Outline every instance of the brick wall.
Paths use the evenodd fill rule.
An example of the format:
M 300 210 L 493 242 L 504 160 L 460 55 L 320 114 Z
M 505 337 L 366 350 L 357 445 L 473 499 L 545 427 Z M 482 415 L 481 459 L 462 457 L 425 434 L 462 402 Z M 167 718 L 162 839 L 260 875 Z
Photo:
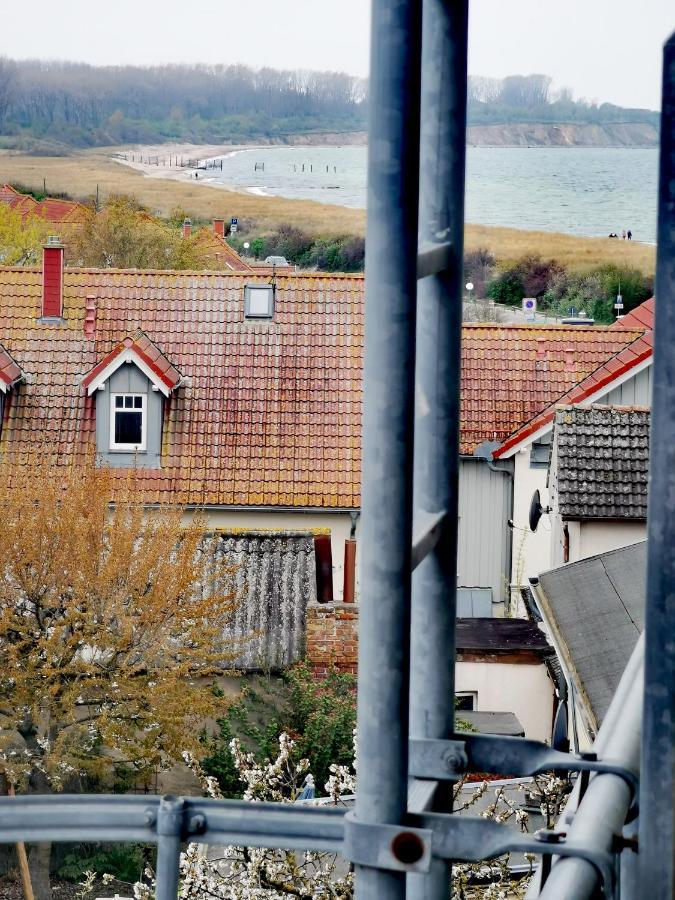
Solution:
M 358 606 L 350 603 L 346 604 L 342 603 L 325 604 L 312 603 L 307 606 L 306 615 L 306 648 L 308 661 L 317 675 L 326 675 L 331 669 L 336 668 L 342 672 L 356 674 L 358 649 L 357 637 L 358 627 Z

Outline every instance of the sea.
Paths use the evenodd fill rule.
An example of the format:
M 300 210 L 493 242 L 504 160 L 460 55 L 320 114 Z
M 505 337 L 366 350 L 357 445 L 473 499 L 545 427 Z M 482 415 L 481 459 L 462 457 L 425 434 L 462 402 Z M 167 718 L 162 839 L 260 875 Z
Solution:
M 656 241 L 656 218 L 658 153 L 656 149 L 590 148 L 467 148 L 466 219 L 470 223 L 600 237 L 630 229 L 635 240 L 651 243 Z M 310 147 L 264 147 L 234 151 L 222 155 L 222 169 L 208 169 L 203 181 L 217 181 L 260 196 L 280 196 L 360 208 L 366 205 L 367 148 L 362 146 Z

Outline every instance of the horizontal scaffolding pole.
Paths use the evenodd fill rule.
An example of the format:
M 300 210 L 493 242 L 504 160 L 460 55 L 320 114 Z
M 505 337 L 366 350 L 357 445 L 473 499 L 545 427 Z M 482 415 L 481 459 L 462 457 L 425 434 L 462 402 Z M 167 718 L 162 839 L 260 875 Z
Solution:
M 60 842 L 82 841 L 159 842 L 158 823 L 163 798 L 156 796 L 130 797 L 122 795 L 24 795 L 0 798 L 0 843 L 55 841 Z M 181 802 L 181 840 L 226 845 L 309 850 L 338 853 L 343 850 L 345 808 L 332 809 L 284 804 L 253 804 L 249 802 L 198 798 L 178 798 Z

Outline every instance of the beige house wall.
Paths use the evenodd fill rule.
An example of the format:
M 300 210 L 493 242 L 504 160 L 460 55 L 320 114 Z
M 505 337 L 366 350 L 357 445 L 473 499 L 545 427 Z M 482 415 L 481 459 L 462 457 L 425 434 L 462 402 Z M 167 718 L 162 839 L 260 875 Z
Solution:
M 552 728 L 554 701 L 554 687 L 544 664 L 457 661 L 455 672 L 455 689 L 457 693 L 477 692 L 476 711 L 513 712 L 523 726 L 527 738 L 550 742 Z
M 612 550 L 621 548 L 646 539 L 647 535 L 646 521 L 584 521 L 579 523 L 568 523 L 575 528 L 570 528 L 570 562 L 572 562 Z

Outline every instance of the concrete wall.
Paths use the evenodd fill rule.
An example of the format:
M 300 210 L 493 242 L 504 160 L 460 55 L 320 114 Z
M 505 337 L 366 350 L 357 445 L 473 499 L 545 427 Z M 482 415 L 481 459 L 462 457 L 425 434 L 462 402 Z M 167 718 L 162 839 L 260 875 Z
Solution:
M 207 510 L 205 514 L 209 525 L 214 528 L 232 532 L 256 532 L 268 530 L 290 533 L 323 533 L 330 532 L 332 553 L 334 599 L 341 602 L 343 594 L 344 564 L 344 542 L 349 538 L 352 521 L 349 513 L 320 512 L 270 511 L 250 509 L 242 510 L 222 508 L 217 510 Z M 357 541 L 359 533 L 357 522 Z
M 476 710 L 481 711 L 513 712 L 522 724 L 527 738 L 550 742 L 552 726 L 554 702 L 554 687 L 544 664 L 511 663 L 464 661 L 459 660 L 456 665 L 455 676 L 456 680 L 455 687 L 456 692 L 477 692 Z
M 103 389 L 96 392 L 96 429 L 97 451 L 106 464 L 112 467 L 161 468 L 161 453 L 163 398 L 160 392 L 152 390 L 151 382 L 132 362 L 123 365 L 113 373 Z M 146 450 L 129 453 L 110 449 L 111 395 L 115 393 L 135 393 L 147 395 L 147 406 L 146 421 L 147 433 Z
M 462 458 L 460 465 L 459 501 L 458 587 L 491 587 L 495 614 L 503 614 L 503 605 L 508 596 L 511 560 L 511 533 L 506 523 L 512 514 L 512 466 L 509 462 L 502 472 L 492 471 L 482 459 Z

